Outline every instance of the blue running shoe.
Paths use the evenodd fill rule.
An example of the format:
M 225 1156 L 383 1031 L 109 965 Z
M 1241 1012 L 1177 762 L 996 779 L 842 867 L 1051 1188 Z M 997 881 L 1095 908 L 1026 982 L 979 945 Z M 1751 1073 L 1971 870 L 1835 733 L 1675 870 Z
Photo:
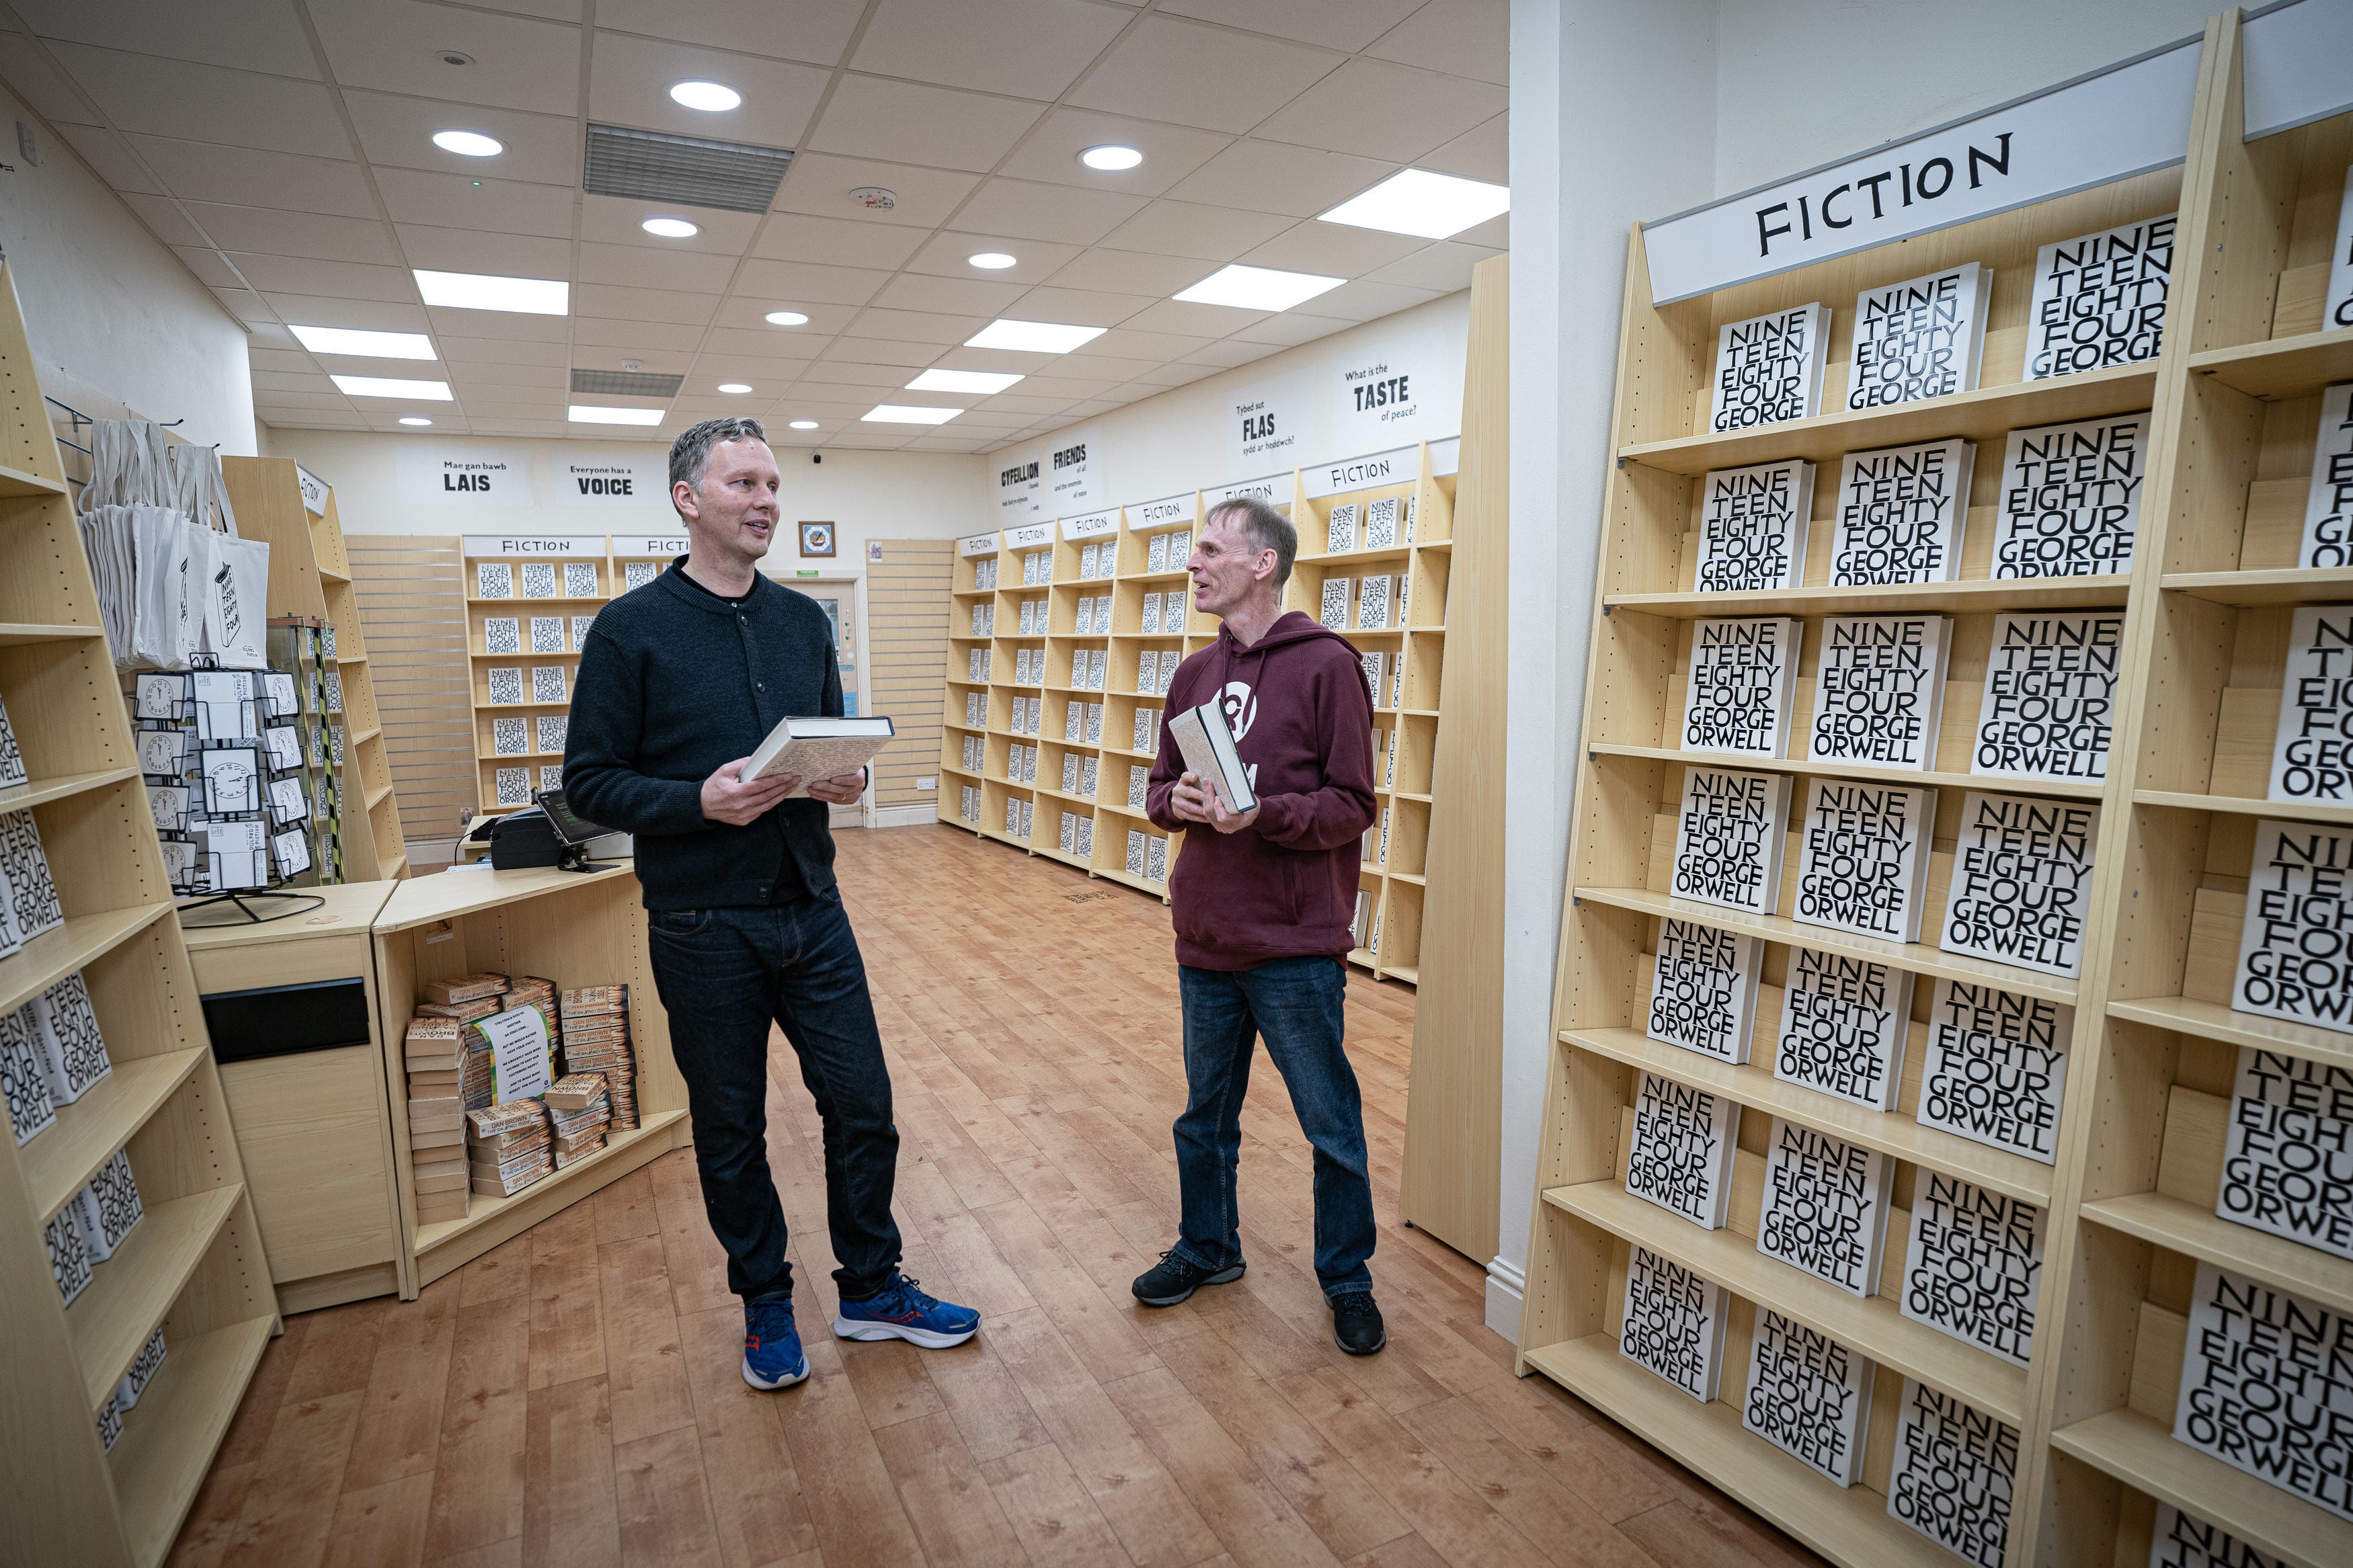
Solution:
M 742 1376 L 752 1388 L 765 1391 L 787 1387 L 807 1380 L 810 1371 L 797 1331 L 789 1297 L 748 1302 L 745 1309 L 746 1329 Z
M 882 1290 L 863 1301 L 842 1301 L 832 1327 L 837 1337 L 863 1341 L 900 1338 L 924 1348 L 946 1348 L 965 1342 L 977 1331 L 981 1315 L 974 1310 L 940 1301 L 916 1289 L 919 1281 L 896 1272 Z

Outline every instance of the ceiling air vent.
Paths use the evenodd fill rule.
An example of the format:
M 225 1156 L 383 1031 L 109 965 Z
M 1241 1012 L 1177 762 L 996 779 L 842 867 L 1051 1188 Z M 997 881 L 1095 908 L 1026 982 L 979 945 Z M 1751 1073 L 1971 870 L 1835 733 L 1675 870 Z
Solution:
M 570 391 L 576 395 L 622 395 L 660 399 L 673 398 L 680 390 L 683 375 L 623 371 L 575 369 L 570 372 Z
M 588 129 L 583 184 L 586 193 L 744 212 L 766 212 L 794 154 L 791 151 L 591 123 Z

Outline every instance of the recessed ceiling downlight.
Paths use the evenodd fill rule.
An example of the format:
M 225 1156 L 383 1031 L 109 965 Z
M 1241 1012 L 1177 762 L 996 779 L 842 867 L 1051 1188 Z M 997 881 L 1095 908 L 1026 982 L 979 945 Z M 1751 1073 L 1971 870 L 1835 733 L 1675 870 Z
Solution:
M 671 238 L 689 238 L 700 234 L 699 226 L 682 218 L 671 216 L 657 216 L 645 219 L 640 226 L 645 232 L 659 237 Z
M 1017 264 L 1017 258 L 1008 253 L 994 251 L 983 251 L 967 257 L 968 264 L 977 268 L 993 270 L 1009 268 Z
M 406 426 L 430 426 L 435 422 L 430 418 L 419 416 L 400 416 L 398 423 Z
M 503 153 L 504 144 L 492 137 L 474 132 L 459 130 L 445 130 L 434 133 L 431 140 L 435 145 L 448 153 L 471 157 L 490 157 Z
M 1144 155 L 1136 148 L 1122 144 L 1103 144 L 1087 148 L 1079 154 L 1080 161 L 1089 168 L 1103 172 L 1120 172 L 1134 168 L 1144 161 Z
M 818 428 L 818 422 L 815 420 L 804 419 L 797 419 L 789 422 L 788 427 L 797 430 L 811 430 Z
M 764 319 L 770 324 L 780 327 L 795 327 L 807 324 L 810 318 L 806 313 L 791 310 L 777 310 L 766 314 Z
M 720 112 L 736 109 L 742 101 L 741 93 L 723 85 L 709 81 L 689 80 L 671 85 L 668 96 L 683 107 L 707 112 Z
M 733 395 L 748 395 L 754 391 L 753 385 L 737 382 L 729 382 L 717 384 L 718 393 Z

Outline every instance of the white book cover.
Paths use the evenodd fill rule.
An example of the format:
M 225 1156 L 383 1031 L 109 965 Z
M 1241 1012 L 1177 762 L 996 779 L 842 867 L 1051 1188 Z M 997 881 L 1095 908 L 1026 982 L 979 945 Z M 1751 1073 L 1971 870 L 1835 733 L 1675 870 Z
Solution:
M 2348 167 L 2341 198 L 2320 330 L 2335 330 L 2353 326 L 2353 167 Z
M 1018 837 L 1020 816 L 1019 807 L 1021 803 L 1016 798 L 1008 797 L 1006 803 L 1006 813 L 1005 832 L 1008 837 Z
M 1082 595 L 1076 598 L 1073 624 L 1071 635 L 1079 636 L 1092 635 L 1094 629 L 1092 624 L 1094 601 L 1092 595 Z
M 1100 744 L 1103 738 L 1103 705 L 1094 703 L 1085 705 L 1084 742 L 1091 744 Z
M 563 616 L 534 616 L 530 619 L 531 651 L 535 654 L 560 654 L 565 652 L 565 622 Z
M 1322 581 L 1319 622 L 1328 628 L 1336 631 L 1347 630 L 1353 580 L 1345 576 L 1332 576 Z
M 1360 509 L 1356 503 L 1346 503 L 1333 506 L 1327 521 L 1326 552 L 1332 554 L 1353 552 L 1358 548 L 1358 533 Z
M 1366 550 L 1388 550 L 1395 548 L 1398 542 L 1399 500 L 1391 497 L 1371 501 L 1366 505 L 1364 542 Z
M 2155 360 L 2160 349 L 2179 214 L 2168 214 L 2047 245 L 2038 250 L 2030 304 L 2024 380 L 2030 382 Z
M 495 770 L 495 797 L 497 805 L 522 806 L 531 805 L 531 788 L 529 769 L 524 767 L 502 767 Z
M 1141 879 L 1145 874 L 1146 862 L 1145 841 L 1148 836 L 1141 830 L 1130 829 L 1128 836 L 1124 868 L 1128 875 Z
M 1140 626 L 1141 635 L 1150 636 L 1159 634 L 1162 616 L 1162 595 L 1156 593 L 1149 593 L 1143 595 Z
M 1761 946 L 1756 939 L 1668 918 L 1662 920 L 1646 1034 L 1649 1037 L 1738 1066 L 1749 1060 L 1750 1035 L 1762 967 Z
M 510 655 L 521 652 L 521 620 L 514 616 L 492 616 L 483 620 L 484 651 L 493 655 L 505 654 Z
M 1816 302 L 1722 326 L 1715 366 L 1709 431 L 1719 434 L 1810 417 L 1820 413 L 1831 312 L 1826 304 Z
M 1079 575 L 1082 580 L 1091 580 L 1095 577 L 1102 547 L 1099 543 L 1090 542 L 1082 546 Z
M 1815 466 L 1805 459 L 1792 458 L 1771 463 L 1711 471 L 1702 478 L 1694 584 L 1695 592 L 1792 591 L 1801 586 L 1810 525 Z
M 1031 839 L 1034 817 L 1034 801 L 1024 799 L 1018 803 L 1019 807 L 1019 824 L 1018 836 L 1024 840 Z
M 1925 771 L 1934 764 L 1949 650 L 1950 619 L 1940 615 L 1828 616 L 1822 622 L 1808 755 L 1814 762 L 1833 761 Z
M 2337 567 L 2353 563 L 2353 381 L 2327 386 L 2323 392 L 2298 563 L 2301 567 Z
M 2004 614 L 1996 616 L 1968 771 L 1976 774 L 2042 778 L 2093 783 L 2105 781 L 2125 617 L 2121 611 L 2051 614 Z
M 1799 946 L 1791 946 L 1774 1059 L 1774 1077 L 1876 1110 L 1894 1110 L 1901 1082 L 1909 1031 L 1913 972 Z
M 599 593 L 596 563 L 588 562 L 566 562 L 562 564 L 565 595 L 571 597 L 595 597 Z
M 1788 831 L 1792 779 L 1788 775 L 1692 767 L 1685 771 L 1670 889 L 1671 896 L 1698 900 L 1758 915 L 1776 912 Z
M 1947 978 L 1938 985 L 1927 1021 L 1916 1122 L 2047 1164 L 2055 1164 L 2055 1147 L 2075 1009 L 2071 1005 Z
M 1841 1488 L 1850 1487 L 1861 1471 L 1876 1365 L 1844 1344 L 1760 1306 L 1755 1311 L 1749 1373 L 1742 1405 L 1742 1427 L 1786 1452 Z
M 2261 1552 L 2220 1528 L 2161 1501 L 2156 1508 L 2147 1568 L 2288 1568 L 2286 1561 Z
M 1845 407 L 1857 412 L 1975 390 L 1978 384 L 1992 273 L 1977 262 L 1859 293 L 1855 306 L 1854 336 Z
M 1146 879 L 1155 882 L 1165 882 L 1167 875 L 1167 852 L 1168 841 L 1166 837 L 1155 835 L 1149 837 L 1146 848 Z
M 522 596 L 529 598 L 550 598 L 555 596 L 557 589 L 556 563 L 548 562 L 528 562 L 523 563 L 522 570 Z
M 56 1121 L 46 1054 L 39 1041 L 39 1026 L 29 1003 L 12 1013 L 0 1014 L 0 1100 L 4 1100 L 16 1145 L 20 1147 Z
M 2007 434 L 1996 515 L 1990 575 L 1997 580 L 2128 574 L 2131 568 L 2145 485 L 2150 418 L 2144 413 L 2012 430 Z
M 64 1304 L 69 1307 L 93 1279 L 93 1266 L 87 1254 L 78 1226 L 68 1212 L 61 1209 L 44 1227 L 44 1240 L 55 1282 Z
M 1018 606 L 1018 635 L 1024 637 L 1039 634 L 1036 620 L 1037 603 L 1033 601 L 1022 600 Z
M 1082 648 L 1073 648 L 1071 653 L 1068 684 L 1072 689 L 1085 689 L 1088 665 L 1088 650 Z
M 1846 454 L 1842 458 L 1834 506 L 1830 585 L 1840 586 L 1951 582 L 1959 574 L 1976 447 L 1973 442 L 1957 438 Z
M 1680 746 L 1686 751 L 1733 752 L 1776 758 L 1788 756 L 1803 629 L 1795 617 L 1698 619 L 1694 621 Z
M 1389 605 L 1391 576 L 1385 574 L 1373 574 L 1361 579 L 1358 595 L 1357 628 L 1364 630 L 1388 630 L 1390 623 Z
M 1641 1075 L 1626 1163 L 1626 1191 L 1704 1228 L 1719 1230 L 1725 1223 L 1733 1175 L 1741 1107 L 1738 1102 L 1647 1071 Z
M 1079 793 L 1088 798 L 1093 798 L 1097 795 L 1099 763 L 1096 758 L 1089 756 L 1081 759 L 1080 778 L 1081 782 Z
M 476 597 L 480 598 L 510 598 L 513 596 L 513 570 L 511 563 L 503 562 L 479 562 L 476 567 Z
M 1128 769 L 1127 805 L 1130 809 L 1140 811 L 1145 809 L 1150 768 L 1143 764 L 1130 763 Z
M 1893 1162 L 1888 1156 L 1778 1117 L 1771 1123 L 1757 1238 L 1757 1251 L 1860 1298 L 1875 1294 L 1888 1220 Z
M 65 921 L 58 890 L 42 845 L 34 812 L 28 808 L 0 814 L 0 874 L 7 881 L 18 931 L 25 942 L 62 927 Z
M 1187 528 L 1172 531 L 1168 535 L 1169 569 L 1173 571 L 1187 571 L 1192 544 L 1192 530 Z
M 985 727 L 985 694 L 980 692 L 967 692 L 965 696 L 965 722 L 969 727 L 979 728 Z
M 2087 917 L 2100 808 L 2092 803 L 1965 792 L 1939 949 L 2073 979 L 2081 971 L 2084 926 Z
M 1402 690 L 1405 675 L 1406 662 L 1402 654 L 1390 662 L 1389 708 L 1398 709 L 1403 707 Z
M 1898 1311 L 1903 1315 L 2023 1368 L 2027 1364 L 2035 1324 L 2045 1237 L 2044 1210 L 1924 1167 L 1916 1167 Z
M 2353 869 L 2353 828 L 2266 819 L 2258 822 L 2248 877 L 2247 900 L 2231 1004 L 2232 1009 L 2353 1034 L 2353 966 L 2345 962 L 2343 933 L 2353 927 L 2353 889 L 2347 874 Z
M 1704 1405 L 1715 1401 L 1719 1389 L 1730 1300 L 1725 1289 L 1639 1246 L 1630 1247 L 1620 1336 L 1620 1353 Z
M 2353 1071 L 2331 1063 L 2244 1047 L 2239 1051 L 2216 1207 L 2219 1217 L 2353 1260 Z
M 1058 845 L 1060 851 L 1065 854 L 1071 854 L 1075 849 L 1077 818 L 1074 813 L 1064 811 L 1060 814 Z
M 28 782 L 29 774 L 4 703 L 0 705 L 0 789 L 22 786 Z
M 1136 689 L 1140 694 L 1157 694 L 1159 688 L 1159 668 L 1161 657 L 1158 651 L 1146 649 L 1139 653 Z
M 1799 827 L 1800 854 L 1793 920 L 1898 942 L 1917 942 L 1924 913 L 1937 792 L 1931 786 L 1901 786 L 1834 779 L 1811 780 Z
M 1079 793 L 1080 757 L 1075 753 L 1065 753 L 1062 760 L 1062 769 L 1060 787 L 1064 794 L 1075 795 Z
M 1074 701 L 1066 701 L 1064 710 L 1065 717 L 1063 737 L 1066 742 L 1079 742 L 1082 738 L 1084 721 L 1083 705 Z
M 629 562 L 624 563 L 625 589 L 630 591 L 650 584 L 659 574 L 659 570 L 652 562 Z
M 497 755 L 517 755 L 525 753 L 529 749 L 525 719 L 518 718 L 501 718 L 493 721 L 493 751 Z
M 1363 653 L 1360 657 L 1364 676 L 1373 707 L 1382 707 L 1385 691 L 1382 676 L 1386 657 L 1383 652 L 1376 650 Z
M 2353 748 L 2344 737 L 2353 736 L 2353 605 L 2306 605 L 2295 607 L 2291 620 L 2267 796 L 2271 801 L 2335 804 L 2353 803 Z M 2353 493 L 2353 474 L 2348 474 L 2348 493 Z
M 39 1031 L 37 1041 L 48 1076 L 51 1099 L 58 1106 L 70 1105 L 113 1070 L 82 973 L 77 972 L 35 997 L 29 1005 Z
M 2353 1415 L 2353 1378 L 2345 1372 L 2346 1345 L 2353 1342 L 2353 1317 L 2201 1259 L 2197 1268 L 2172 1432 L 2174 1439 L 2347 1521 L 2353 1521 L 2353 1482 L 2344 1462 Z
M 136 1181 L 125 1150 L 119 1150 L 71 1198 L 68 1207 L 81 1233 L 85 1248 L 94 1263 L 107 1261 L 144 1215 Z
M 2015 1426 L 1907 1377 L 1904 1384 L 1888 1484 L 1887 1514 L 1978 1568 L 2001 1568 L 2010 1518 L 2021 1437 Z
M 567 702 L 567 671 L 565 666 L 539 667 L 532 667 L 532 702 L 555 705 Z
M 1156 533 L 1150 536 L 1147 546 L 1146 574 L 1158 574 L 1168 570 L 1168 549 L 1169 536 L 1165 533 Z
M 534 739 L 536 751 L 543 753 L 562 754 L 566 749 L 568 735 L 568 715 L 542 715 L 536 719 Z
M 1092 857 L 1093 820 L 1092 816 L 1082 815 L 1078 823 L 1076 853 L 1082 857 Z

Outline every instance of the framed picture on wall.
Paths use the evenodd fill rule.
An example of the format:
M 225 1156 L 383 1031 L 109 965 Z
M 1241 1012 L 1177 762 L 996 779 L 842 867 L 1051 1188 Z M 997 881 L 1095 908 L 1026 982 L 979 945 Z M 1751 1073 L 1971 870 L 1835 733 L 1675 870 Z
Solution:
M 836 525 L 831 521 L 804 521 L 799 523 L 799 554 L 804 557 L 833 557 L 836 553 Z

